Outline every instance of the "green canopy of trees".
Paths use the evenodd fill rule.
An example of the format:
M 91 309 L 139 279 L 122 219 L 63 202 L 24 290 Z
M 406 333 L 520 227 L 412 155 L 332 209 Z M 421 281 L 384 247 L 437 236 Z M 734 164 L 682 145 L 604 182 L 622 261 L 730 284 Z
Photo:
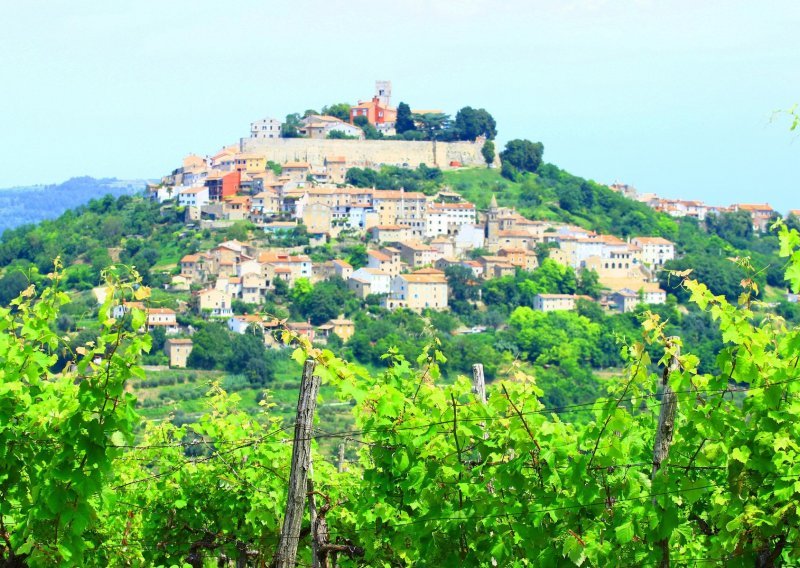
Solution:
M 544 145 L 540 142 L 535 143 L 528 140 L 514 139 L 506 143 L 505 148 L 500 154 L 502 162 L 502 175 L 510 179 L 515 179 L 518 174 L 528 172 L 536 172 L 542 163 L 542 158 L 544 150 Z
M 490 113 L 483 108 L 475 109 L 469 106 L 465 106 L 457 112 L 453 126 L 457 139 L 462 140 L 474 140 L 479 137 L 483 136 L 492 141 L 497 135 L 496 122 Z

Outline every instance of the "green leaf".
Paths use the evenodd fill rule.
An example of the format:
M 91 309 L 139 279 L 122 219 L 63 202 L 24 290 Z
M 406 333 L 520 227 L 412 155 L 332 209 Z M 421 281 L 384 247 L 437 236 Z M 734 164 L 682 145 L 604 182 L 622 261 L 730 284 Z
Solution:
M 747 462 L 751 454 L 751 452 L 749 448 L 745 446 L 741 446 L 737 448 L 734 448 L 730 455 L 731 459 L 737 460 L 744 464 Z
M 632 521 L 628 521 L 615 528 L 616 540 L 620 543 L 627 543 L 632 541 L 634 534 L 634 527 Z
M 175 508 L 179 509 L 183 509 L 187 506 L 187 502 L 183 499 L 179 499 L 174 502 L 174 504 Z

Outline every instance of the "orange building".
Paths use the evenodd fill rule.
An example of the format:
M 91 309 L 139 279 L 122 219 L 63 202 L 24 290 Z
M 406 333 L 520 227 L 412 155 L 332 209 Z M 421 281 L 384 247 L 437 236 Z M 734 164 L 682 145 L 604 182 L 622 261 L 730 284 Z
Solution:
M 396 109 L 382 104 L 379 96 L 374 96 L 371 101 L 361 101 L 356 105 L 351 107 L 350 122 L 353 123 L 358 116 L 365 116 L 370 124 L 377 125 L 387 123 L 392 123 L 396 122 L 397 113 Z
M 229 197 L 235 196 L 239 190 L 241 179 L 241 172 L 235 170 L 229 173 L 219 172 L 214 172 L 208 175 L 206 181 L 206 185 L 209 190 L 209 199 L 212 201 L 219 201 Z

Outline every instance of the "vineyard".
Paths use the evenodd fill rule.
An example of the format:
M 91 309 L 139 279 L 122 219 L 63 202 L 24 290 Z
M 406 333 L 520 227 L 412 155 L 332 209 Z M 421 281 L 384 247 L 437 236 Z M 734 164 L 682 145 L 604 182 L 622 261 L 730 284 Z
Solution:
M 663 333 L 667 323 L 653 313 L 642 319 L 642 341 L 618 346 L 628 364 L 624 378 L 608 382 L 608 392 L 600 399 L 559 407 L 545 407 L 534 377 L 518 373 L 484 385 L 481 361 L 475 361 L 473 375 L 443 386 L 438 369 L 445 359 L 435 341 L 412 363 L 390 349 L 385 373 L 371 374 L 283 331 L 283 339 L 296 345 L 294 355 L 302 381 L 296 421 L 277 418 L 267 395 L 257 416 L 240 409 L 238 396 L 212 386 L 200 421 L 179 426 L 140 420 L 129 385 L 145 378 L 138 361 L 150 346 L 150 336 L 137 333 L 146 315 L 134 309 L 131 323 L 110 317 L 113 299 L 131 295 L 143 301 L 149 292 L 132 277 L 107 276 L 112 290 L 98 316 L 105 332 L 70 356 L 75 363 L 57 375 L 50 370 L 64 344 L 52 325 L 69 296 L 59 291 L 58 269 L 45 290 L 26 289 L 0 316 L 0 566 L 487 566 L 783 566 L 800 564 L 800 370 L 800 330 L 758 306 L 756 277 L 742 280 L 742 294 L 736 305 L 710 291 L 687 271 L 677 274 L 693 303 L 713 317 L 726 343 L 709 373 L 701 373 L 691 346 Z M 351 404 L 354 428 L 333 431 L 313 419 L 320 383 L 335 388 L 340 401 Z M 795 290 L 800 288 L 800 235 L 783 227 L 780 236 L 782 256 L 789 258 L 785 276 Z M 748 259 L 733 260 L 751 275 L 757 272 Z M 322 440 L 340 452 L 321 451 Z M 654 345 L 663 357 L 651 361 Z

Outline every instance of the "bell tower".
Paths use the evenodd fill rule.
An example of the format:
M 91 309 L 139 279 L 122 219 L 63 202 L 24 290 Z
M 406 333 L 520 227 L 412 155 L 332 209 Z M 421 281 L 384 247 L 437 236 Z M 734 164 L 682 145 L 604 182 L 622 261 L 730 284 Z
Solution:
M 391 81 L 376 80 L 375 85 L 375 97 L 377 98 L 380 105 L 385 108 L 389 108 L 391 101 L 391 92 L 392 88 Z

